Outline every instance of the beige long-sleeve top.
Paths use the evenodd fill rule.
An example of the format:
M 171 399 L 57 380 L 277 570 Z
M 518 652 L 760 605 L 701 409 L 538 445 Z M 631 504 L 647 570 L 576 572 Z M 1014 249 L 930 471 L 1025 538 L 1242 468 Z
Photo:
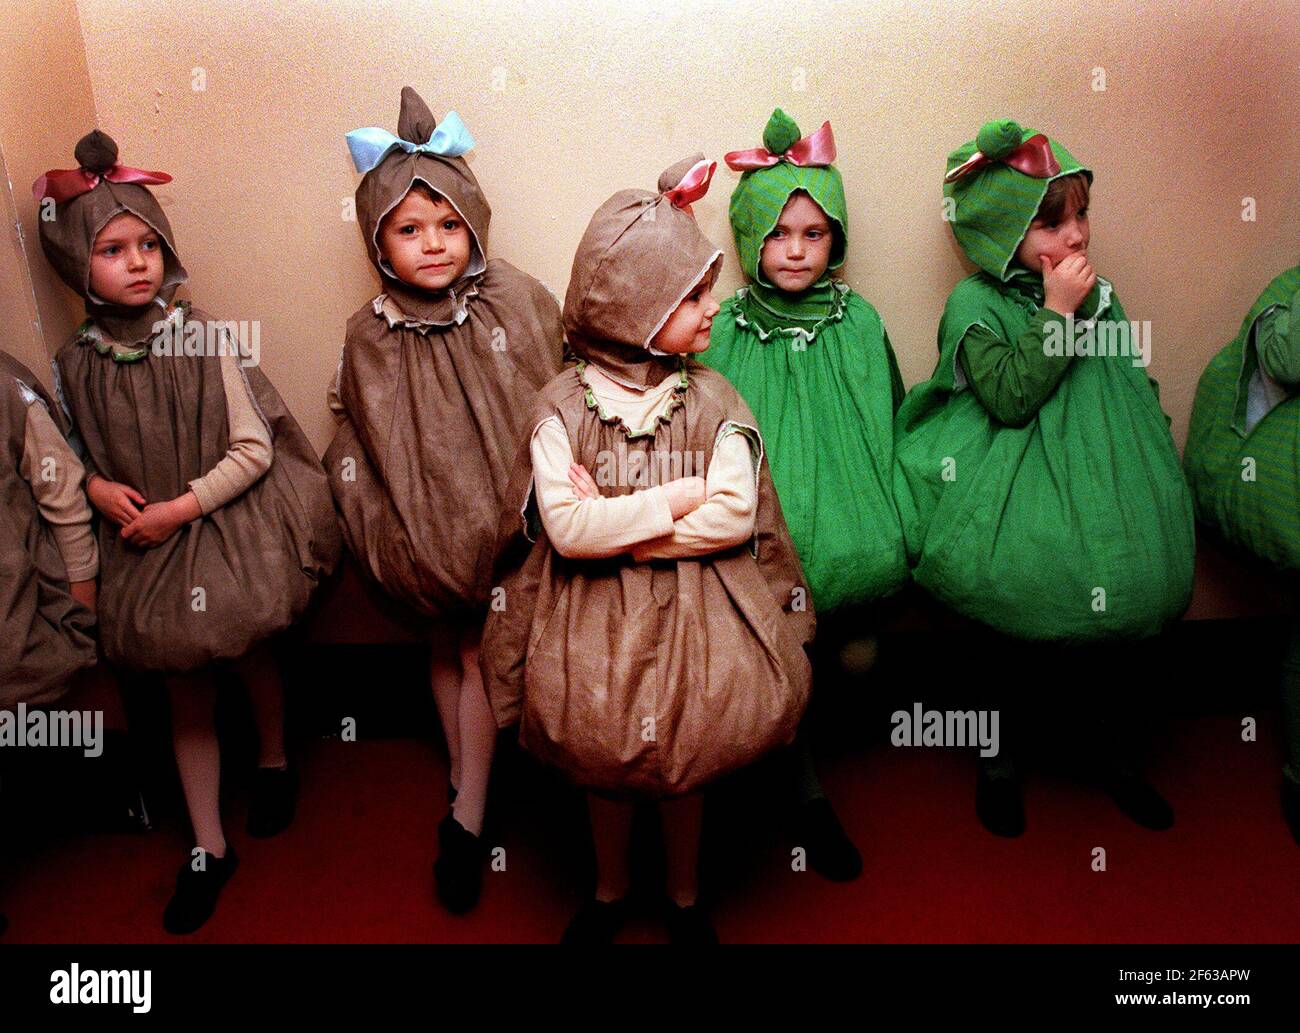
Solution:
M 30 486 L 41 516 L 51 527 L 55 541 L 66 567 L 69 582 L 92 581 L 98 574 L 98 554 L 96 540 L 91 528 L 92 512 L 83 489 L 85 474 L 84 467 L 41 402 L 35 401 L 27 406 L 24 433 L 24 445 L 19 471 Z
M 705 477 L 706 499 L 697 509 L 674 522 L 662 484 L 617 496 L 579 500 L 567 475 L 574 459 L 565 428 L 557 416 L 539 423 L 530 442 L 536 500 L 549 540 L 562 555 L 573 558 L 603 558 L 630 552 L 636 561 L 702 556 L 744 543 L 753 536 L 757 503 L 756 461 L 748 438 L 729 423 L 721 428 Z M 588 364 L 585 377 L 603 412 L 620 417 L 633 432 L 648 429 L 671 403 L 676 379 L 671 377 L 652 389 L 639 391 L 616 382 Z
M 257 409 L 246 380 L 239 365 L 239 357 L 232 353 L 223 353 L 219 358 L 227 412 L 228 445 L 226 454 L 207 473 L 189 482 L 188 487 L 194 494 L 204 515 L 209 514 L 245 492 L 270 469 L 274 453 L 271 436 Z M 121 348 L 115 343 L 114 350 L 130 350 Z

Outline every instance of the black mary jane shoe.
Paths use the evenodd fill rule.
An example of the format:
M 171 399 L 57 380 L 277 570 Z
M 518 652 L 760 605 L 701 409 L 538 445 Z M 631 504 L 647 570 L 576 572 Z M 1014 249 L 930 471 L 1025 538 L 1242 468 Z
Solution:
M 592 897 L 585 902 L 565 929 L 560 941 L 561 945 L 577 945 L 600 946 L 611 944 L 628 919 L 628 902 L 626 898 L 611 902 L 600 901 Z
M 433 866 L 437 896 L 444 907 L 453 914 L 465 914 L 476 905 L 481 895 L 484 849 L 481 837 L 473 835 L 456 820 L 450 811 L 438 826 L 439 855 Z
M 206 852 L 203 870 L 194 870 L 193 860 L 187 860 L 178 872 L 175 891 L 164 912 L 163 920 L 164 930 L 174 935 L 188 935 L 202 927 L 213 914 L 221 892 L 238 867 L 239 859 L 233 847 L 228 845 L 225 856 L 219 859 Z
M 795 822 L 795 833 L 797 844 L 805 849 L 809 866 L 825 878 L 835 882 L 848 882 L 859 878 L 863 867 L 861 854 L 849 838 L 828 799 L 824 797 L 818 797 L 799 806 Z
M 1019 779 L 1013 776 L 1005 777 L 991 777 L 981 765 L 978 772 L 976 795 L 976 810 L 980 821 L 990 833 L 1005 838 L 1016 838 L 1023 834 L 1025 829 L 1025 820 L 1021 787 Z
M 295 771 L 289 768 L 265 768 L 259 767 L 254 776 L 247 822 L 247 830 L 250 837 L 262 839 L 273 837 L 288 828 L 294 820 L 298 793 L 298 779 Z
M 684 907 L 670 900 L 666 904 L 664 915 L 670 943 L 679 946 L 713 946 L 719 943 L 717 934 L 711 923 L 705 910 L 698 902 Z
M 1136 775 L 1115 776 L 1107 781 L 1105 787 L 1108 793 L 1122 812 L 1137 824 L 1150 830 L 1161 831 L 1171 828 L 1174 823 L 1174 813 L 1172 807 L 1148 782 Z

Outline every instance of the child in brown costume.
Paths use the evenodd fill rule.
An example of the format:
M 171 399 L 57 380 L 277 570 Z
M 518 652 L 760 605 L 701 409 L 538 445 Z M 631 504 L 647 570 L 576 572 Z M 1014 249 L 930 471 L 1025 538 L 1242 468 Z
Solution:
M 811 687 L 806 647 L 815 629 L 808 591 L 773 488 L 755 420 L 727 379 L 687 357 L 708 347 L 709 325 L 718 308 L 710 293 L 722 255 L 699 231 L 688 206 L 705 192 L 713 166 L 693 157 L 664 172 L 657 193 L 630 189 L 615 194 L 594 214 L 576 254 L 564 308 L 565 331 L 580 363 L 545 385 L 526 424 L 501 530 L 498 571 L 504 604 L 489 615 L 481 658 L 494 713 L 502 726 L 519 722 L 521 744 L 588 790 L 598 869 L 597 890 L 568 928 L 564 942 L 609 942 L 624 920 L 628 886 L 627 837 L 635 799 L 658 800 L 665 823 L 669 932 L 674 942 L 717 942 L 696 898 L 702 786 L 792 739 Z
M 91 512 L 81 488 L 85 470 L 64 438 L 58 410 L 30 369 L 0 349 L 0 572 L 0 711 L 14 711 L 21 704 L 40 707 L 65 697 L 74 676 L 95 663 L 95 644 L 92 636 L 98 554 L 91 526 Z M 0 935 L 8 922 L 0 914 Z
M 329 406 L 343 421 L 324 459 L 349 548 L 367 574 L 408 609 L 437 621 L 429 677 L 449 748 L 451 809 L 439 825 L 439 856 L 434 868 L 438 897 L 452 912 L 466 912 L 478 901 L 485 855 L 481 837 L 496 730 L 479 672 L 478 651 L 484 612 L 489 602 L 492 550 L 505 489 L 522 424 L 536 391 L 561 369 L 562 331 L 558 304 L 539 281 L 486 253 L 491 210 L 463 156 L 474 142 L 454 111 L 439 125 L 415 90 L 403 88 L 397 137 L 379 128 L 355 129 L 347 138 L 357 170 L 365 174 L 356 191 L 356 209 L 369 257 L 380 274 L 383 292 L 352 316 Z
M 87 494 L 100 515 L 99 630 L 105 657 L 115 667 L 162 674 L 169 691 L 176 759 L 198 847 L 181 869 L 163 923 L 170 933 L 191 933 L 206 921 L 239 862 L 222 829 L 219 805 L 220 757 L 214 722 L 214 664 L 231 661 L 249 689 L 260 737 L 259 766 L 249 818 L 250 835 L 274 835 L 291 822 L 297 781 L 284 760 L 283 688 L 267 641 L 302 615 L 320 579 L 333 568 L 341 544 L 324 473 L 305 436 L 264 374 L 244 359 L 230 333 L 173 295 L 185 278 L 167 218 L 145 183 L 166 183 L 171 177 L 119 165 L 114 141 L 96 129 L 77 144 L 78 170 L 52 170 L 35 183 L 42 247 L 60 277 L 85 300 L 88 319 L 55 361 L 68 413 L 86 448 Z
M 5 573 L 0 583 L 0 709 L 13 709 L 19 702 L 39 706 L 63 697 L 74 674 L 96 663 L 93 632 L 98 551 L 91 525 L 91 511 L 83 492 L 84 468 L 65 439 L 59 410 L 30 369 L 0 349 L 0 433 L 4 434 L 0 468 L 0 566 Z

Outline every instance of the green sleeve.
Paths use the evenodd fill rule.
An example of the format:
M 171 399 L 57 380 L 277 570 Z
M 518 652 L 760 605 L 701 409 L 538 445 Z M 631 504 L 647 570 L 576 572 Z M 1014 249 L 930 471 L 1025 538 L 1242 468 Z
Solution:
M 1022 426 L 1028 423 L 1054 391 L 1069 367 L 1073 356 L 1045 354 L 1044 337 L 1052 323 L 1059 325 L 1063 341 L 1066 323 L 1065 317 L 1052 310 L 1040 309 L 1031 318 L 1029 325 L 1014 342 L 1006 341 L 984 326 L 972 325 L 966 332 L 959 349 L 959 360 L 972 391 L 985 408 L 998 422 L 1014 426 Z
M 1255 324 L 1255 338 L 1258 360 L 1263 371 L 1273 380 L 1288 387 L 1300 386 L 1300 337 L 1290 317 L 1300 303 L 1300 290 L 1292 297 L 1289 305 L 1278 305 L 1260 318 Z

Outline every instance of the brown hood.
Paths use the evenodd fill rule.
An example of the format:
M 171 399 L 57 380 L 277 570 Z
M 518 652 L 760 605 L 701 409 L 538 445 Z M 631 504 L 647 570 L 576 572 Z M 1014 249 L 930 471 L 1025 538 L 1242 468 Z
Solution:
M 460 322 L 457 313 L 460 303 L 486 267 L 486 252 L 491 211 L 475 177 L 463 157 L 447 157 L 421 152 L 411 153 L 395 148 L 364 176 L 355 193 L 356 211 L 368 254 L 383 280 L 384 290 L 392 296 L 406 315 L 433 323 Z M 473 251 L 464 277 L 444 291 L 429 292 L 405 284 L 394 276 L 390 264 L 380 255 L 377 237 L 383 217 L 404 198 L 416 181 L 422 181 L 453 205 L 470 227 Z M 397 137 L 412 143 L 425 143 L 438 126 L 429 108 L 412 87 L 402 88 Z
M 85 300 L 87 313 L 111 339 L 130 346 L 150 338 L 152 325 L 163 316 L 163 310 L 188 275 L 179 259 L 169 221 L 150 189 L 137 183 L 112 183 L 102 177 L 94 188 L 54 207 L 54 219 L 44 219 L 45 201 L 38 213 L 39 234 L 45 255 L 62 280 Z M 102 303 L 90 291 L 90 263 L 95 237 L 112 218 L 125 210 L 146 222 L 162 239 L 164 246 L 164 280 L 158 296 L 146 306 L 126 307 Z M 74 153 L 80 169 L 100 176 L 117 163 L 118 149 L 112 138 L 96 129 L 79 141 Z
M 693 287 L 715 266 L 720 267 L 722 253 L 701 232 L 688 209 L 677 207 L 667 195 L 704 156 L 696 154 L 671 166 L 659 178 L 658 193 L 635 189 L 619 191 L 594 213 L 575 254 L 563 311 L 565 334 L 573 351 L 581 358 L 599 365 L 616 379 L 636 388 L 656 385 L 680 366 L 684 358 L 650 351 L 650 341 Z

